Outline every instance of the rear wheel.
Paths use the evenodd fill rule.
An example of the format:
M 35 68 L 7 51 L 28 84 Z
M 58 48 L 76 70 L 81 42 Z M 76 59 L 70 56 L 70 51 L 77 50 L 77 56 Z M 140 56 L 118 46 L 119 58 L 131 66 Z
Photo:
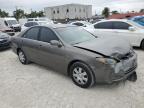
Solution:
M 27 59 L 27 58 L 22 50 L 19 50 L 18 53 L 18 57 L 21 63 L 24 64 L 28 64 L 29 62 Z
M 94 83 L 94 77 L 92 72 L 90 68 L 85 64 L 80 62 L 77 62 L 73 64 L 70 69 L 70 74 L 73 81 L 76 85 L 83 88 L 87 88 L 93 85 Z

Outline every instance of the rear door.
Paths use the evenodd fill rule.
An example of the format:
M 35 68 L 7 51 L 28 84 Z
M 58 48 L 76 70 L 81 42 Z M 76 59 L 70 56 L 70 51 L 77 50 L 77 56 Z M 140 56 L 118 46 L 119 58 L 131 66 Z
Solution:
M 38 52 L 39 44 L 38 37 L 40 28 L 38 27 L 34 27 L 30 29 L 23 35 L 24 36 L 20 39 L 23 39 L 21 41 L 21 45 L 22 49 L 28 58 L 30 60 L 36 62 L 38 61 Z

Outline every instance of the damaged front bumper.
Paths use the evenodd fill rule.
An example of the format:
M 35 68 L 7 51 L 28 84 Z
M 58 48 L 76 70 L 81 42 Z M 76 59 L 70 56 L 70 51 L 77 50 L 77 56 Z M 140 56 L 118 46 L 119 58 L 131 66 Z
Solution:
M 134 73 L 135 73 L 137 66 L 137 57 L 136 53 L 133 53 L 133 56 L 125 60 L 122 60 L 118 63 L 117 63 L 113 69 L 114 69 L 114 71 L 111 76 L 111 82 L 115 82 L 123 80 L 125 80 Z

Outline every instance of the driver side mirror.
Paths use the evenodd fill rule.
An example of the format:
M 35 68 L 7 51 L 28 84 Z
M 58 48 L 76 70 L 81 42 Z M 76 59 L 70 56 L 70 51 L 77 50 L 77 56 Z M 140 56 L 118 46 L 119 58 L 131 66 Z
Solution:
M 135 27 L 130 26 L 128 29 L 130 30 L 128 31 L 135 31 Z
M 62 47 L 62 43 L 56 40 L 51 40 L 50 43 L 51 45 L 59 47 Z

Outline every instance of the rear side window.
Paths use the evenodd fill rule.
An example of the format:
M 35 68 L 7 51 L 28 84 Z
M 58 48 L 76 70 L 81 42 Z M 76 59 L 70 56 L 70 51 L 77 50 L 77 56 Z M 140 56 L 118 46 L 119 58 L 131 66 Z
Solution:
M 32 26 L 38 25 L 38 23 L 37 22 L 33 22 Z
M 112 29 L 112 22 L 102 22 L 97 24 L 96 25 L 95 23 L 94 28 L 99 29 Z
M 31 26 L 31 23 L 25 23 L 24 26 L 29 27 Z
M 120 22 L 116 21 L 114 22 L 113 23 L 113 29 L 119 29 L 126 30 L 132 25 L 127 24 L 129 23 L 122 22 L 118 21 Z
M 78 23 L 73 23 L 73 25 L 81 26 L 85 25 L 81 23 L 76 22 Z
M 35 28 L 32 28 L 26 32 L 26 35 L 25 33 L 24 38 L 33 39 L 34 40 L 38 40 L 39 28 L 37 27 L 33 27 Z
M 33 19 L 28 19 L 28 21 L 33 21 Z
M 41 30 L 40 35 L 40 39 L 39 40 L 41 41 L 50 43 L 51 40 L 58 40 L 58 38 L 54 32 L 50 29 L 45 27 L 44 26 Z

